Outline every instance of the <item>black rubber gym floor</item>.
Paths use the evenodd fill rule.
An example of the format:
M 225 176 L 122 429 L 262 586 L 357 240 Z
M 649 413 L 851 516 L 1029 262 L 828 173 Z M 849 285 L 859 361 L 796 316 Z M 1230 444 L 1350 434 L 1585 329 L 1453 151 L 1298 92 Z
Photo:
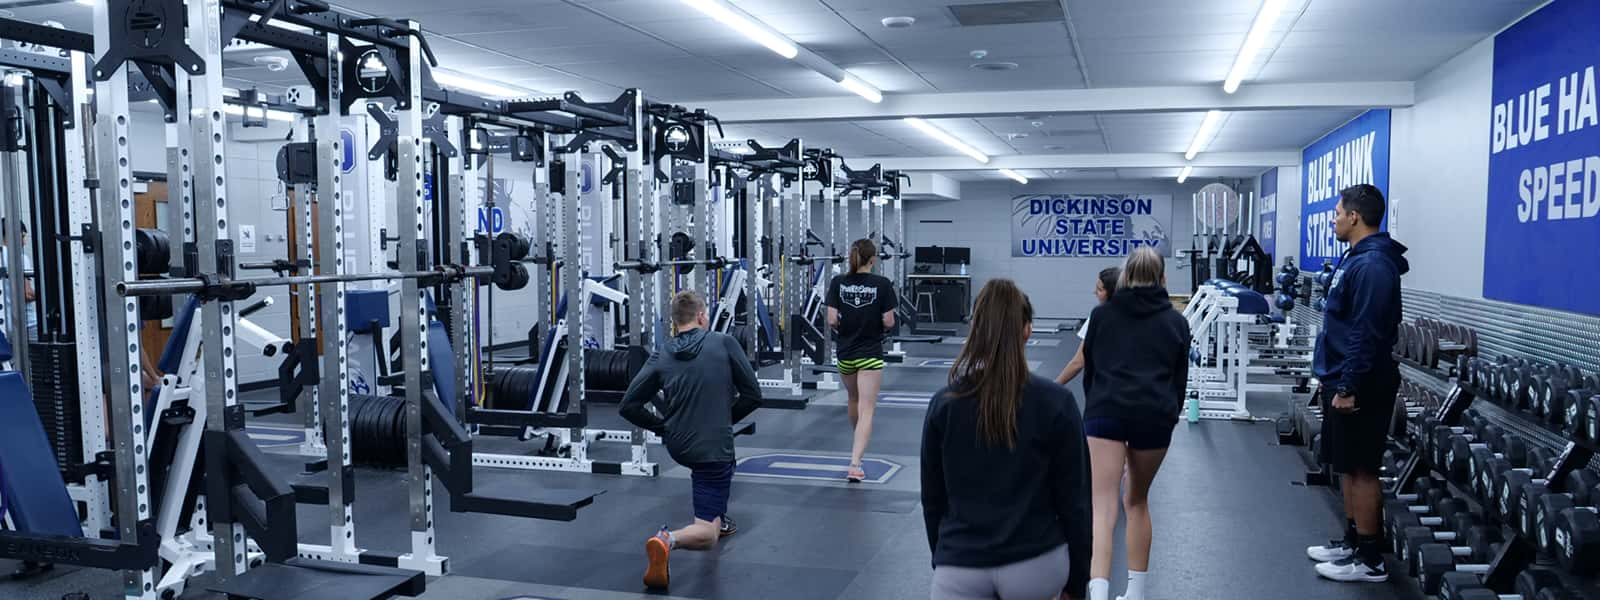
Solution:
M 478 490 L 495 495 L 513 495 L 543 488 L 605 490 L 574 522 L 563 523 L 448 512 L 441 487 L 436 515 L 438 553 L 449 556 L 451 575 L 430 582 L 427 598 L 474 600 L 526 596 L 556 600 L 613 600 L 629 598 L 887 600 L 927 598 L 931 571 L 917 491 L 921 409 L 911 405 L 880 408 L 869 455 L 901 466 L 886 483 L 851 486 L 840 482 L 739 475 L 729 510 L 742 529 L 711 553 L 674 552 L 671 595 L 646 595 L 640 583 L 643 540 L 663 524 L 679 526 L 689 517 L 690 490 L 685 472 L 659 451 L 663 474 L 658 479 L 478 468 Z M 1277 447 L 1271 423 L 1205 422 L 1180 426 L 1151 498 L 1156 530 L 1149 597 L 1153 599 L 1205 598 L 1418 599 L 1415 585 L 1397 576 L 1388 584 L 1340 584 L 1318 580 L 1302 550 L 1338 532 L 1337 501 L 1326 489 L 1298 486 L 1304 466 L 1294 449 Z M 848 454 L 851 434 L 839 392 L 824 392 L 808 411 L 760 411 L 757 435 L 738 438 L 742 456 L 775 453 L 832 456 Z M 361 547 L 392 552 L 407 551 L 407 489 L 404 472 L 359 469 L 357 479 L 356 540 Z M 0 598 L 59 598 L 66 592 L 88 592 L 95 599 L 120 597 L 115 573 L 62 567 L 49 577 L 25 583 L 0 582 Z M 885 392 L 930 392 L 943 382 L 943 370 L 892 365 L 885 375 Z M 1077 339 L 1064 333 L 1060 345 L 1029 348 L 1041 374 L 1053 375 L 1073 353 Z M 325 507 L 305 506 L 299 512 L 302 541 L 324 543 L 328 516 Z M 595 427 L 623 428 L 611 405 L 597 405 L 591 410 Z M 955 348 L 909 345 L 910 360 L 951 357 Z M 298 457 L 274 455 L 285 476 L 299 470 Z M 1251 402 L 1258 415 L 1275 416 L 1282 402 Z M 1124 560 L 1115 561 L 1113 592 L 1123 587 Z M 518 446 L 499 439 L 483 444 L 495 451 L 514 451 Z M 183 598 L 207 597 L 196 584 Z

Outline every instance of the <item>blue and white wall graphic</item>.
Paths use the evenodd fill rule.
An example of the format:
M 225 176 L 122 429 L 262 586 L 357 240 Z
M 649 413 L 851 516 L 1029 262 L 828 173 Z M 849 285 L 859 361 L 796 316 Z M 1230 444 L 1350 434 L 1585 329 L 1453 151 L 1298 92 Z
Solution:
M 1494 44 L 1487 206 L 1483 291 L 1486 298 L 1600 315 L 1600 278 L 1595 277 L 1600 260 L 1600 115 L 1596 64 L 1600 64 L 1600 3 L 1589 0 L 1556 0 L 1496 36 Z
M 1012 257 L 1122 257 L 1142 246 L 1154 246 L 1165 256 L 1171 256 L 1170 232 L 1172 209 L 1172 196 L 1160 194 L 1067 194 L 1063 195 L 1022 195 L 1013 197 L 1012 222 Z
M 1375 185 L 1387 195 L 1389 190 L 1391 110 L 1385 109 L 1368 111 L 1308 146 L 1303 152 L 1303 203 L 1300 219 L 1302 244 L 1300 263 L 1303 270 L 1319 270 L 1325 260 L 1337 263 L 1349 245 L 1337 241 L 1332 226 L 1340 190 L 1362 183 Z M 1387 218 L 1382 229 L 1388 230 Z
M 1261 175 L 1260 195 L 1258 221 L 1256 229 L 1258 242 L 1266 252 L 1276 257 L 1278 257 L 1276 229 L 1278 193 L 1278 169 L 1274 168 Z

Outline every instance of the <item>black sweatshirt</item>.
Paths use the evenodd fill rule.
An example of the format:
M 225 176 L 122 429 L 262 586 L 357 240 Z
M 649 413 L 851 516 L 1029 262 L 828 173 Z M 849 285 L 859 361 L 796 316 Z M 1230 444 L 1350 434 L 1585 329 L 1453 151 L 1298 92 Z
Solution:
M 633 424 L 662 436 L 664 445 L 677 463 L 684 464 L 732 462 L 735 458 L 731 426 L 758 408 L 762 397 L 757 377 L 742 347 L 730 336 L 697 328 L 673 336 L 664 352 L 656 352 L 630 384 L 619 409 L 620 414 Z M 657 410 L 649 404 L 664 387 L 667 401 Z
M 935 394 L 927 412 L 921 452 L 922 501 L 928 538 L 935 565 L 977 568 L 990 568 L 1033 558 L 1065 543 L 1069 547 L 1070 577 L 1065 592 L 1083 598 L 1088 580 L 1092 529 L 1090 469 L 1083 425 L 1074 397 L 1067 389 L 1039 376 L 1030 376 L 1017 409 L 1015 448 L 991 447 L 979 438 L 977 398 L 954 396 L 949 386 Z
M 1172 306 L 1166 288 L 1158 286 L 1118 289 L 1107 302 L 1092 311 L 1084 344 L 1084 389 L 1086 397 L 1085 419 L 1106 417 L 1176 424 L 1186 392 L 1191 336 L 1187 322 Z

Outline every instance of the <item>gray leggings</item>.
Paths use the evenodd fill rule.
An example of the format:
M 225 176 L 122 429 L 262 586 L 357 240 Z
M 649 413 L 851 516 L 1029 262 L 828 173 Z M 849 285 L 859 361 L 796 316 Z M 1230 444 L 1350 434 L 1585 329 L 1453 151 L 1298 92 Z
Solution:
M 1044 600 L 1057 598 L 1069 578 L 1070 564 L 1066 545 L 1062 545 L 1035 557 L 993 568 L 971 568 L 948 566 L 936 566 L 932 583 L 931 600 Z

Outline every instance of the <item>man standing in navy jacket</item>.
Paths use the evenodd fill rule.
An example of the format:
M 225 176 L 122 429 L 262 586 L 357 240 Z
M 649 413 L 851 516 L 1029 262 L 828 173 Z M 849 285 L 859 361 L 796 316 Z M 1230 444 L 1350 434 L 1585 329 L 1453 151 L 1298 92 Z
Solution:
M 1344 539 L 1308 548 L 1308 556 L 1317 562 L 1318 575 L 1337 581 L 1382 582 L 1388 578 L 1380 550 L 1381 488 L 1379 472 L 1400 380 L 1398 366 L 1391 355 L 1402 313 L 1400 278 L 1410 267 L 1402 255 L 1407 249 L 1380 230 L 1386 211 L 1386 199 L 1376 186 L 1361 184 L 1342 190 L 1335 214 L 1334 229 L 1337 240 L 1351 244 L 1334 274 L 1327 295 L 1323 327 L 1316 344 L 1313 369 L 1322 384 L 1324 398 L 1331 398 L 1322 431 L 1322 460 L 1340 475 L 1346 513 L 1349 518 Z

